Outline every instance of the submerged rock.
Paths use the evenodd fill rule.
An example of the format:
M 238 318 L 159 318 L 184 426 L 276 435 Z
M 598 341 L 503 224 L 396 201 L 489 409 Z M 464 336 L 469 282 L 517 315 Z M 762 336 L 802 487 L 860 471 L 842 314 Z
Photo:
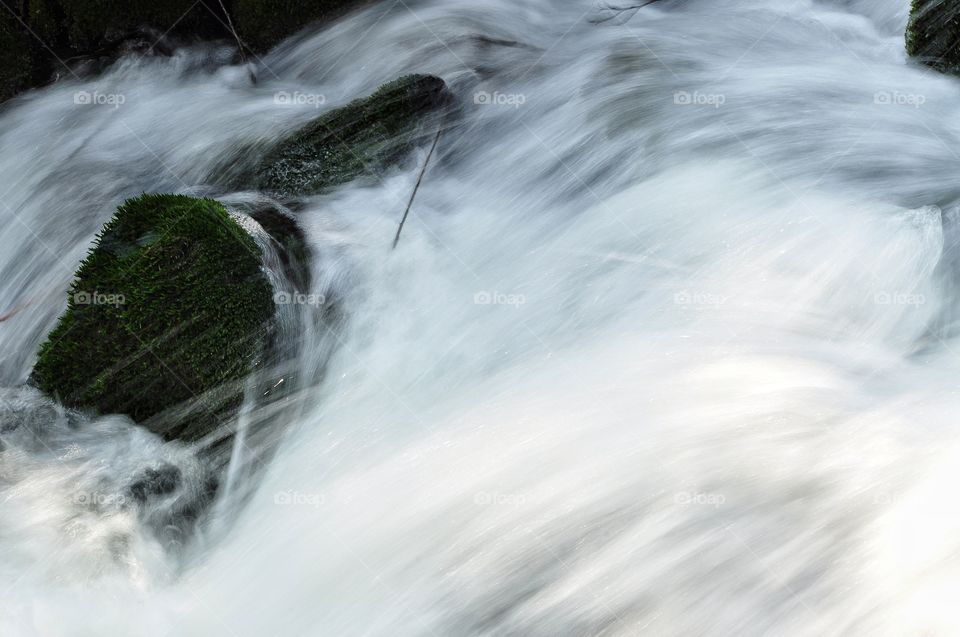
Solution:
M 261 268 L 261 252 L 256 244 L 217 201 L 177 195 L 145 195 L 126 201 L 106 225 L 79 270 L 69 293 L 68 309 L 40 349 L 32 378 L 37 386 L 69 407 L 92 408 L 102 413 L 123 413 L 167 439 L 197 440 L 213 431 L 222 412 L 238 405 L 242 398 L 242 380 L 250 373 L 266 342 L 274 314 L 273 291 Z
M 249 213 L 250 218 L 257 222 L 269 236 L 277 251 L 284 277 L 293 287 L 294 291 L 304 293 L 309 289 L 311 280 L 310 269 L 311 253 L 305 234 L 293 218 L 276 207 L 267 205 L 254 208 Z
M 919 61 L 940 71 L 955 73 L 960 71 L 960 0 L 913 0 L 906 36 L 907 53 Z
M 428 138 L 434 131 L 434 127 L 425 127 L 429 117 L 451 101 L 444 80 L 433 76 L 412 75 L 402 77 L 379 88 L 374 94 L 324 114 L 297 131 L 267 154 L 253 170 L 256 188 L 286 197 L 319 194 L 363 175 L 376 176 L 398 161 L 417 144 Z
M 182 472 L 177 466 L 166 463 L 157 468 L 148 468 L 141 474 L 135 480 L 127 489 L 130 498 L 137 503 L 143 504 L 153 497 L 167 496 L 175 492 L 182 482 Z

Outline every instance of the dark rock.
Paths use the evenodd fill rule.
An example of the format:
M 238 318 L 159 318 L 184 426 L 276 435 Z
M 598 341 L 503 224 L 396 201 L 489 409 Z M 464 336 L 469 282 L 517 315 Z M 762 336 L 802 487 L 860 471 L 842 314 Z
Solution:
M 119 500 L 125 506 L 133 506 L 144 527 L 150 529 L 158 541 L 170 552 L 176 553 L 188 542 L 202 516 L 211 506 L 216 495 L 218 484 L 215 474 L 203 467 L 204 459 L 199 457 L 192 462 L 187 462 L 183 469 L 168 462 L 164 462 L 155 468 L 149 468 L 138 474 L 130 485 L 125 488 Z
M 906 36 L 907 53 L 919 61 L 940 71 L 954 73 L 960 71 L 960 0 L 913 0 Z
M 452 101 L 444 81 L 434 76 L 410 75 L 386 84 L 370 96 L 324 114 L 293 134 L 267 154 L 254 169 L 256 187 L 286 197 L 318 194 L 362 176 L 377 176 L 396 163 L 417 144 L 429 139 L 435 128 L 424 125 L 432 122 L 428 116 L 441 110 Z
M 292 286 L 295 292 L 305 293 L 310 287 L 310 250 L 304 233 L 293 218 L 276 207 L 266 206 L 252 210 L 249 214 L 270 236 L 275 245 L 283 270 L 284 277 Z
M 129 497 L 141 504 L 145 503 L 152 497 L 169 495 L 175 492 L 181 482 L 182 474 L 178 467 L 168 464 L 164 464 L 157 469 L 149 468 L 129 486 L 127 490 Z

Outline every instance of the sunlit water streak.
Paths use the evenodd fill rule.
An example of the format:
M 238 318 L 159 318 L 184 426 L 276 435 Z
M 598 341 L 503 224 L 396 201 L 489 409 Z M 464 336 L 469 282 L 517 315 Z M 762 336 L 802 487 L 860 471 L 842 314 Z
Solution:
M 230 150 L 292 130 L 318 111 L 275 103 L 277 90 L 322 95 L 333 108 L 406 71 L 440 74 L 461 98 L 462 116 L 443 137 L 396 252 L 388 249 L 417 172 L 411 165 L 374 184 L 315 198 L 297 215 L 314 248 L 313 293 L 335 296 L 346 318 L 334 336 L 310 324 L 301 355 L 302 377 L 319 379 L 265 471 L 247 475 L 249 496 L 215 506 L 192 540 L 172 552 L 141 519 L 104 501 L 94 508 L 77 498 L 110 490 L 161 458 L 190 469 L 190 455 L 112 417 L 89 422 L 49 405 L 39 421 L 45 448 L 19 428 L 0 456 L 0 634 L 7 635 L 897 635 L 953 635 L 960 632 L 960 503 L 957 499 L 960 347 L 954 339 L 956 246 L 941 222 L 960 194 L 960 82 L 912 65 L 903 53 L 906 0 L 813 2 L 808 0 L 662 1 L 629 19 L 595 24 L 596 4 L 555 0 L 383 4 L 323 30 L 297 36 L 260 61 L 257 86 L 216 47 L 183 50 L 171 59 L 125 60 L 97 80 L 63 82 L 9 103 L 0 115 L 0 209 L 4 230 L 0 259 L 0 301 L 22 311 L 0 325 L 0 383 L 13 388 L 26 378 L 37 346 L 62 309 L 72 270 L 117 203 L 142 191 L 210 192 L 211 174 Z M 8 390 L 6 419 L 36 414 L 39 396 Z M 74 105 L 76 90 L 124 94 L 120 108 Z

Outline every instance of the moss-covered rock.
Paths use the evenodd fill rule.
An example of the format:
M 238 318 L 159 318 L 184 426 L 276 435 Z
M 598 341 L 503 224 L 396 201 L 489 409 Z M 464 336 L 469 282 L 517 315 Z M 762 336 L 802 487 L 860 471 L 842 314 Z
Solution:
M 320 116 L 279 144 L 263 158 L 254 170 L 256 187 L 285 197 L 318 194 L 364 175 L 377 175 L 396 162 L 415 145 L 431 135 L 434 128 L 424 128 L 425 117 L 448 103 L 450 99 L 444 81 L 434 76 L 409 75 L 383 86 L 370 96 Z
M 906 36 L 907 53 L 920 61 L 940 71 L 956 73 L 960 70 L 960 0 L 913 0 Z
M 68 309 L 40 349 L 32 380 L 43 390 L 68 406 L 93 408 L 102 413 L 123 413 L 167 438 L 198 439 L 214 428 L 217 413 L 240 402 L 243 378 L 249 374 L 261 352 L 274 314 L 271 286 L 262 271 L 260 249 L 217 201 L 177 195 L 145 195 L 125 202 L 99 234 L 96 243 L 80 267 L 69 294 Z

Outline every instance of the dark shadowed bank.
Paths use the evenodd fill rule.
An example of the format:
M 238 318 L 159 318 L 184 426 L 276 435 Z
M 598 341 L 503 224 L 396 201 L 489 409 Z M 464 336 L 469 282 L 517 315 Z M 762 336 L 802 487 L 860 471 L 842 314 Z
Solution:
M 171 36 L 187 39 L 235 39 L 228 25 L 232 22 L 247 53 L 264 52 L 298 30 L 314 22 L 332 20 L 355 8 L 368 4 L 370 0 L 222 0 L 156 0 L 20 0 L 4 2 L 0 9 L 0 102 L 26 89 L 45 84 L 62 75 L 97 67 L 114 58 L 123 50 L 132 48 L 151 53 L 164 52 L 163 38 Z

